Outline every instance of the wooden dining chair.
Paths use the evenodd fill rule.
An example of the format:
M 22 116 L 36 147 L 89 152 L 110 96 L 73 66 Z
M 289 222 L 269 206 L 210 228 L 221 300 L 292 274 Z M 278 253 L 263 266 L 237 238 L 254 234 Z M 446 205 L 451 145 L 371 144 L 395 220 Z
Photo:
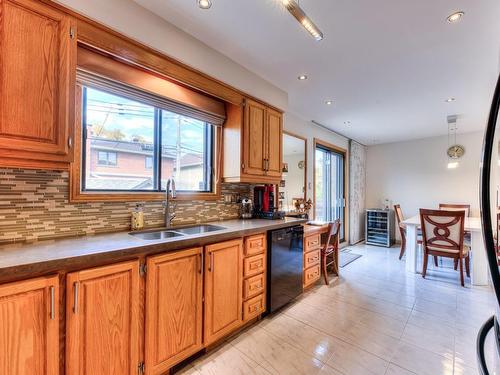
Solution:
M 440 203 L 439 205 L 439 209 L 441 210 L 454 211 L 465 211 L 465 217 L 470 217 L 470 205 L 468 204 L 452 204 Z
M 399 204 L 395 204 L 397 205 L 394 205 L 395 214 L 400 233 L 401 239 L 401 245 L 399 259 L 401 260 L 405 252 L 406 248 L 406 225 L 402 223 L 404 220 L 402 210 Z M 422 243 L 422 239 L 420 234 L 417 234 L 417 244 L 421 245 Z M 437 257 L 435 261 L 437 262 Z
M 428 255 L 452 258 L 460 265 L 460 277 L 461 285 L 464 287 L 463 260 L 465 260 L 466 275 L 470 278 L 470 262 L 469 249 L 464 246 L 464 232 L 465 210 L 456 211 L 420 209 L 420 216 L 422 228 L 424 257 L 423 264 L 422 277 L 425 278 L 427 269 Z
M 465 211 L 465 217 L 470 217 L 470 205 L 468 204 L 452 204 L 440 203 L 439 205 L 439 209 L 441 210 L 456 211 Z M 464 239 L 464 245 L 469 248 L 469 252 L 470 251 L 471 243 L 471 237 L 469 232 L 465 232 Z M 457 270 L 458 264 L 458 260 L 455 260 L 454 265 L 454 269 Z M 438 265 L 437 262 L 437 258 L 436 256 L 435 261 L 436 266 Z
M 324 279 L 326 285 L 329 285 L 328 278 L 328 267 L 332 266 L 335 273 L 338 274 L 339 271 L 338 266 L 338 251 L 339 243 L 340 223 L 340 219 L 338 219 L 333 222 L 329 224 L 329 228 L 327 240 L 321 250 L 321 262 Z

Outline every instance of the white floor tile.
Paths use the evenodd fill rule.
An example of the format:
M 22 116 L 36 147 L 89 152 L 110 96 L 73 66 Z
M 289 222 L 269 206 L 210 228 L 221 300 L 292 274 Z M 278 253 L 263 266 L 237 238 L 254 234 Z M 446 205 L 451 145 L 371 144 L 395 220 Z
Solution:
M 472 287 L 469 279 L 466 289 L 460 286 L 458 275 L 448 260 L 440 260 L 439 267 L 431 266 L 428 277 L 424 280 L 420 274 L 406 273 L 404 260 L 398 260 L 399 248 L 389 249 L 361 245 L 351 247 L 352 251 L 364 256 L 340 270 L 341 277 L 332 281 L 329 286 L 318 284 L 276 315 L 266 318 L 219 349 L 202 357 L 179 372 L 184 375 L 233 374 L 266 375 L 270 374 L 353 375 L 375 374 L 398 375 L 476 375 L 475 341 L 479 327 L 494 311 L 497 302 L 490 288 L 484 287 Z M 487 357 L 491 359 L 495 355 L 493 341 L 489 337 Z

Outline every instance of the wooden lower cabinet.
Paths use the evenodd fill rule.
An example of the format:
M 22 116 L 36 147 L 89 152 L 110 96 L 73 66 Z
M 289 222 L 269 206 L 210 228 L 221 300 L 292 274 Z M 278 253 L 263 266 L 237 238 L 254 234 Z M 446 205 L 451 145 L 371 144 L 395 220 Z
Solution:
M 146 374 L 163 374 L 170 368 L 203 348 L 202 333 L 202 317 L 203 305 L 202 298 L 203 286 L 202 247 L 150 257 L 147 262 L 146 301 L 145 364 Z
M 57 275 L 0 285 L 0 373 L 12 375 L 55 375 L 59 373 L 59 309 L 58 305 L 59 287 L 59 280 Z
M 266 241 L 266 233 L 256 235 L 245 238 L 243 277 L 243 320 L 245 323 L 261 315 L 266 309 L 266 274 L 267 264 Z
M 313 233 L 315 234 L 308 235 L 304 237 L 304 241 L 303 272 L 303 288 L 307 288 L 315 283 L 320 279 L 321 275 L 320 265 L 321 257 L 321 233 Z
M 73 375 L 93 375 L 98 374 L 137 375 L 140 360 L 139 351 L 140 331 L 139 312 L 140 302 L 139 289 L 140 285 L 139 260 L 71 273 L 67 275 L 67 293 L 66 304 L 67 321 L 66 332 L 67 337 L 66 368 L 66 373 Z
M 243 241 L 239 239 L 211 245 L 205 247 L 205 289 L 204 340 L 205 345 L 209 345 L 230 333 L 242 325 L 242 261 Z

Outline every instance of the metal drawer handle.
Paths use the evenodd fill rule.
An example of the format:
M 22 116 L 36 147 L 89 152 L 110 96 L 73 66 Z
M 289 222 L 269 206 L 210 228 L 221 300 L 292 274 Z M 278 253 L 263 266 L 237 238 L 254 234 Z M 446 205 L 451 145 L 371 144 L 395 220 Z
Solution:
M 200 261 L 199 268 L 199 273 L 202 274 L 203 268 L 203 253 L 200 253 L 199 256 L 199 263 Z
M 74 285 L 74 300 L 73 311 L 75 314 L 78 313 L 78 307 L 79 291 L 79 287 L 80 283 L 79 282 L 75 282 Z
M 50 319 L 53 320 L 55 319 L 55 288 L 56 287 L 52 286 L 50 288 Z
M 210 273 L 211 272 L 214 270 L 213 259 L 213 253 L 212 251 L 209 255 L 210 259 L 209 260 L 209 265 L 208 269 Z

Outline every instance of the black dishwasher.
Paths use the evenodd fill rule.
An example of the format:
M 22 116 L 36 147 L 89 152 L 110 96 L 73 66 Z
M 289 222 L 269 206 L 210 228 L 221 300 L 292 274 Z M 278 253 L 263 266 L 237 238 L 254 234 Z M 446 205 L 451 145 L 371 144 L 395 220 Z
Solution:
M 302 293 L 303 263 L 303 227 L 300 225 L 268 232 L 268 262 L 267 285 L 267 312 L 272 313 L 286 304 Z

